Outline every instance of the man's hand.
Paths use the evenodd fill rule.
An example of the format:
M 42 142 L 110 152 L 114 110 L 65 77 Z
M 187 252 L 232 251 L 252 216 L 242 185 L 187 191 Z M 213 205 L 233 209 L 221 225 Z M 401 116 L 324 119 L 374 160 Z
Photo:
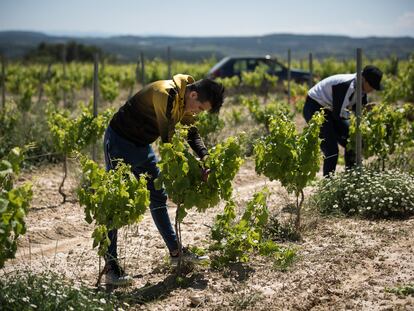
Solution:
M 202 181 L 207 182 L 210 171 L 210 169 L 206 168 L 201 168 L 201 175 Z
M 200 165 L 201 173 L 201 178 L 203 182 L 207 182 L 208 177 L 210 172 L 210 169 L 203 167 L 205 162 L 208 158 L 209 157 L 208 154 L 206 154 L 200 159 L 203 164 L 202 164 L 203 166 Z
M 364 106 L 364 109 L 367 111 L 371 111 L 377 104 L 376 102 L 371 102 L 367 104 Z

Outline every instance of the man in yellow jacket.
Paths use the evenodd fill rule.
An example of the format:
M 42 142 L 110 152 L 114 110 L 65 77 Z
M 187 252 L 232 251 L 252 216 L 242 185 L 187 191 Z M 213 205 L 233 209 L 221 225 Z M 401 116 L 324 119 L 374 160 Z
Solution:
M 178 122 L 189 126 L 188 143 L 201 160 L 206 158 L 208 152 L 194 125 L 194 116 L 202 111 L 206 111 L 218 113 L 223 102 L 224 89 L 222 85 L 210 79 L 196 81 L 189 75 L 178 74 L 174 76 L 172 80 L 163 80 L 154 82 L 146 86 L 125 103 L 113 117 L 105 133 L 104 142 L 105 161 L 107 170 L 114 169 L 117 159 L 121 159 L 126 163 L 131 165 L 133 173 L 137 176 L 142 173 L 146 173 L 150 176 L 148 182 L 148 189 L 150 193 L 150 210 L 154 221 L 169 250 L 172 262 L 176 261 L 179 252 L 176 236 L 171 224 L 167 210 L 167 195 L 164 189 L 156 190 L 154 186 L 154 180 L 159 176 L 159 170 L 156 165 L 157 159 L 151 146 L 154 141 L 160 137 L 163 142 L 168 142 L 173 134 L 174 128 Z M 119 266 L 117 259 L 117 229 L 109 231 L 109 236 L 111 243 L 105 258 L 106 283 L 116 285 L 130 284 L 133 280 Z M 184 249 L 184 256 L 191 260 L 201 259 Z

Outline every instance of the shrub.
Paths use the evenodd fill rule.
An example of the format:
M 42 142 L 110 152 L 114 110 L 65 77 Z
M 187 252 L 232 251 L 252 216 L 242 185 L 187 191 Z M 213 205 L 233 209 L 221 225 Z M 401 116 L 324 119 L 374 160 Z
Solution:
M 357 168 L 337 174 L 321 181 L 317 188 L 317 192 L 311 199 L 318 209 L 323 213 L 331 214 L 342 213 L 349 215 L 359 215 L 370 218 L 397 217 L 409 216 L 414 214 L 414 176 L 394 170 L 380 172 L 365 168 Z
M 5 260 L 14 258 L 17 248 L 17 243 L 18 237 L 26 232 L 26 225 L 24 219 L 29 209 L 29 205 L 32 197 L 32 186 L 30 182 L 16 187 L 15 182 L 20 171 L 20 166 L 24 158 L 24 151 L 17 147 L 11 150 L 8 156 L 0 160 L 0 269 L 4 266 Z
M 276 242 L 299 241 L 301 238 L 300 234 L 296 230 L 293 224 L 289 222 L 284 223 L 279 220 L 276 215 L 271 215 L 263 233 L 264 237 L 268 239 Z
M 6 277 L 2 277 L 0 281 L 0 304 L 3 310 L 41 310 L 45 311 L 50 310 L 120 310 L 118 301 L 114 298 L 105 293 L 94 290 L 83 285 L 76 285 L 60 276 L 51 272 L 46 272 L 38 275 L 28 271 L 24 271 Z
M 284 271 L 292 262 L 295 257 L 296 253 L 293 249 L 287 248 L 283 248 L 271 240 L 264 238 L 264 232 L 268 223 L 268 219 L 269 213 L 267 203 L 267 198 L 269 194 L 268 189 L 264 188 L 262 191 L 256 192 L 251 200 L 247 204 L 243 214 L 239 220 L 236 214 L 236 206 L 234 201 L 228 201 L 224 209 L 223 214 L 217 215 L 211 231 L 214 242 L 210 247 L 210 251 L 218 251 L 218 255 L 213 258 L 212 267 L 217 268 L 221 268 L 232 263 L 241 262 L 241 263 L 250 261 L 249 255 L 257 250 L 260 255 L 269 257 L 273 260 L 274 266 Z

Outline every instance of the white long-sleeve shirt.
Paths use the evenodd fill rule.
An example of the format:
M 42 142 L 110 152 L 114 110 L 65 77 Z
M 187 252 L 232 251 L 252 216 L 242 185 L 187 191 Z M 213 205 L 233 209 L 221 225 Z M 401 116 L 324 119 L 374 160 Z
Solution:
M 356 73 L 351 74 L 342 74 L 334 75 L 324 79 L 311 88 L 308 92 L 308 95 L 322 106 L 333 112 L 334 116 L 338 118 L 348 119 L 351 111 L 356 103 L 356 96 L 354 96 L 356 85 L 355 86 L 356 77 Z M 366 94 L 363 94 L 363 105 L 365 105 L 367 101 Z

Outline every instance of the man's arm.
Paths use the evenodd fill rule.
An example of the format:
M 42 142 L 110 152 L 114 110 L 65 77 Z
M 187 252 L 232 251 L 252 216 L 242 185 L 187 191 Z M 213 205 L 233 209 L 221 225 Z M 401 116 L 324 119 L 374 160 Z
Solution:
M 199 134 L 198 130 L 195 126 L 191 126 L 188 131 L 188 133 L 187 140 L 190 146 L 194 151 L 200 159 L 202 159 L 208 154 L 208 150 L 205 146 L 203 141 Z
M 185 114 L 181 121 L 182 125 L 188 125 L 189 127 L 187 138 L 187 140 L 190 146 L 200 159 L 203 159 L 208 153 L 208 151 L 200 135 L 199 134 L 197 127 L 194 125 L 195 121 L 193 115 L 189 114 Z
M 366 95 L 365 93 L 362 97 L 362 106 L 366 106 L 368 103 L 367 93 Z
M 372 108 L 376 103 L 374 102 L 372 102 L 368 104 L 367 94 L 364 94 L 362 97 L 362 108 L 364 108 L 368 111 L 370 111 Z M 355 104 L 352 109 L 353 112 L 356 113 L 356 104 Z

